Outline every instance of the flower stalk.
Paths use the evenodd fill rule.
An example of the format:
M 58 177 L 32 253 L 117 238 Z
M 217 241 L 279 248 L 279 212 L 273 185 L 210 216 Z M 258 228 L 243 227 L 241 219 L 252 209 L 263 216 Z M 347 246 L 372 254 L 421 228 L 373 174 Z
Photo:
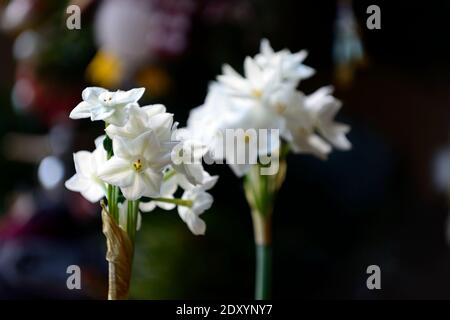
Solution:
M 252 215 L 255 243 L 256 266 L 255 275 L 255 300 L 263 300 L 270 299 L 271 295 L 271 284 L 272 254 L 271 227 L 272 229 L 271 220 L 271 215 L 267 216 L 263 216 L 257 212 L 253 212 Z
M 280 156 L 280 164 L 278 173 L 274 175 L 260 175 L 261 165 L 254 165 L 245 177 L 244 182 L 244 187 L 247 200 L 251 209 L 251 213 L 254 233 L 255 249 L 255 254 L 256 258 L 255 265 L 255 300 L 265 300 L 271 298 L 272 266 L 272 217 L 275 197 L 284 180 L 286 171 L 286 165 L 285 156 L 286 152 L 282 149 Z

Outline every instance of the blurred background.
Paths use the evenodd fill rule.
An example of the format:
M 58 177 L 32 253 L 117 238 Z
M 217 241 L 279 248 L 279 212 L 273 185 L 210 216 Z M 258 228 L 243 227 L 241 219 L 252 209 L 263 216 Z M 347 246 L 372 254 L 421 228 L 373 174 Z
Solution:
M 191 109 L 203 103 L 209 81 L 213 80 L 225 62 L 241 71 L 244 57 L 258 53 L 260 38 L 267 37 L 275 49 L 309 50 L 306 64 L 318 70 L 316 76 L 301 83 L 301 90 L 309 94 L 320 86 L 334 84 L 335 94 L 344 104 L 338 119 L 351 125 L 352 152 L 334 152 L 326 163 L 309 156 L 291 155 L 288 159 L 288 176 L 277 200 L 274 218 L 274 298 L 355 299 L 450 298 L 450 252 L 447 222 L 450 187 L 450 48 L 449 1 L 437 0 L 425 5 L 402 1 L 360 1 L 164 0 L 81 0 L 75 1 L 13 0 L 0 3 L 0 298 L 104 299 L 106 295 L 107 267 L 99 206 L 90 204 L 79 195 L 64 189 L 63 182 L 74 173 L 72 153 L 78 150 L 92 150 L 94 138 L 102 132 L 101 124 L 68 119 L 68 113 L 80 100 L 83 87 L 95 85 L 113 89 L 146 86 L 145 103 L 164 103 L 183 126 Z M 143 226 L 138 234 L 131 297 L 135 299 L 253 298 L 254 257 L 251 221 L 240 182 L 226 166 L 214 165 L 206 169 L 221 176 L 212 192 L 215 198 L 214 207 L 204 214 L 208 227 L 205 237 L 194 237 L 174 212 L 156 211 L 143 215 Z M 82 290 L 66 290 L 67 265 L 78 264 L 82 271 Z M 373 264 L 380 266 L 382 290 L 369 291 L 366 286 L 366 267 Z M 81 7 L 81 30 L 68 30 L 66 7 L 74 3 Z M 366 8 L 374 3 L 381 8 L 381 30 L 368 30 Z

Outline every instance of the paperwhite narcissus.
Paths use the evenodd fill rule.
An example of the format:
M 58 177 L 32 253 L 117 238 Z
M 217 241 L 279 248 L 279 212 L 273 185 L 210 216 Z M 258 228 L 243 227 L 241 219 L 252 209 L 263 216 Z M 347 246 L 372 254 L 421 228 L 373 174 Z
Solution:
M 260 46 L 260 52 L 255 56 L 255 60 L 258 65 L 263 68 L 281 68 L 281 76 L 282 80 L 291 81 L 297 85 L 300 80 L 306 79 L 314 75 L 315 71 L 314 69 L 301 63 L 306 59 L 308 54 L 306 50 L 295 53 L 291 53 L 289 50 L 285 49 L 275 53 L 267 39 L 262 39 Z
M 93 121 L 102 120 L 108 123 L 123 126 L 127 121 L 128 116 L 127 109 L 131 103 L 136 103 L 141 98 L 144 93 L 145 89 L 141 88 L 134 89 L 127 91 L 123 91 L 119 90 L 115 92 L 111 92 L 105 89 L 97 87 L 90 87 L 83 90 L 82 95 L 83 101 L 78 104 L 72 111 L 70 114 L 70 118 L 74 119 L 89 118 Z
M 113 145 L 114 156 L 105 163 L 99 174 L 100 178 L 111 185 L 118 186 L 127 200 L 136 200 L 144 196 L 151 197 L 159 197 L 160 191 L 163 176 L 162 169 L 170 163 L 170 155 L 165 148 L 161 146 L 153 131 L 148 131 L 136 138 L 128 141 L 121 137 L 114 138 Z
M 334 122 L 334 118 L 342 105 L 340 101 L 331 95 L 333 91 L 333 87 L 323 87 L 305 98 L 305 108 L 310 112 L 317 129 L 324 138 L 325 138 L 335 147 L 342 150 L 348 150 L 351 148 L 351 144 L 345 135 L 350 131 L 350 127 L 345 124 Z
M 186 176 L 175 171 L 167 171 L 161 186 L 161 197 L 168 199 L 174 199 L 174 194 L 177 190 L 178 186 L 185 190 L 191 190 L 197 187 L 199 187 L 204 190 L 208 190 L 214 187 L 218 179 L 218 176 L 212 176 L 206 171 L 201 167 L 201 178 L 199 184 L 193 184 L 188 180 Z M 166 210 L 171 210 L 175 208 L 177 204 L 164 202 L 161 201 L 154 200 L 147 202 L 141 202 L 139 207 L 141 211 L 146 212 L 152 211 L 157 207 Z
M 72 191 L 79 192 L 88 200 L 93 203 L 100 201 L 105 196 L 106 190 L 105 183 L 98 177 L 98 172 L 106 161 L 106 152 L 101 144 L 93 152 L 83 151 L 79 151 L 73 154 L 76 173 L 75 175 L 65 182 L 66 188 Z
M 161 191 L 161 196 L 167 199 L 174 199 L 173 195 L 179 186 L 185 190 L 181 199 L 181 200 L 189 202 L 189 205 L 183 204 L 178 204 L 178 212 L 181 218 L 188 226 L 191 231 L 197 235 L 203 235 L 206 230 L 206 225 L 203 220 L 199 218 L 202 213 L 211 207 L 214 198 L 208 193 L 206 191 L 214 187 L 218 179 L 218 176 L 211 176 L 204 170 L 202 170 L 202 179 L 200 184 L 194 185 L 189 182 L 185 175 L 173 171 L 168 173 L 168 178 L 163 181 Z M 175 208 L 176 204 L 154 200 L 149 202 L 141 202 L 139 207 L 141 211 L 146 212 L 152 211 L 157 207 L 167 210 L 171 210 Z
M 325 160 L 333 147 L 346 151 L 352 147 L 345 135 L 351 130 L 347 125 L 335 122 L 334 118 L 341 106 L 340 101 L 333 97 L 331 87 L 324 87 L 307 96 L 297 89 L 300 80 L 310 77 L 315 73 L 312 68 L 303 65 L 303 61 L 306 57 L 306 51 L 291 53 L 288 49 L 275 52 L 265 38 L 261 43 L 261 52 L 257 54 L 255 58 L 247 57 L 244 62 L 244 76 L 240 75 L 226 64 L 223 69 L 223 74 L 217 77 L 218 81 L 211 84 L 204 104 L 191 111 L 186 130 L 191 137 L 204 143 L 208 146 L 210 152 L 215 159 L 226 159 L 236 175 L 241 176 L 247 173 L 252 165 L 246 164 L 234 163 L 228 159 L 229 155 L 220 143 L 226 129 L 278 129 L 281 137 L 290 145 L 292 151 L 296 153 L 308 153 Z M 268 152 L 273 153 L 277 151 L 279 144 L 272 141 L 268 146 L 258 144 L 258 155 L 264 155 Z M 234 152 L 245 152 L 245 150 L 238 150 Z
M 81 151 L 73 154 L 75 169 L 77 173 L 64 183 L 67 188 L 72 191 L 79 192 L 90 202 L 97 202 L 105 196 L 106 190 L 105 184 L 98 176 L 98 172 L 99 170 L 107 160 L 107 154 L 103 147 L 102 143 L 105 136 L 103 135 L 95 139 L 95 144 L 96 148 L 93 152 Z
M 193 206 L 178 206 L 178 213 L 181 218 L 187 225 L 193 234 L 197 235 L 203 235 L 206 230 L 206 223 L 199 217 L 203 212 L 210 208 L 213 202 L 213 197 L 208 193 L 200 185 L 184 192 L 182 196 L 183 200 L 191 201 Z
M 107 136 L 102 136 L 96 139 L 94 152 L 80 151 L 74 155 L 76 174 L 66 182 L 66 188 L 79 192 L 91 202 L 96 202 L 107 196 L 108 210 L 122 228 L 128 232 L 127 223 L 128 215 L 138 215 L 138 226 L 140 217 L 136 204 L 129 201 L 136 201 L 142 211 L 150 211 L 157 207 L 168 210 L 174 209 L 176 206 L 189 208 L 189 210 L 178 209 L 183 213 L 182 220 L 189 221 L 188 225 L 195 234 L 204 234 L 204 222 L 199 223 L 190 215 L 194 213 L 198 215 L 211 206 L 212 196 L 206 193 L 217 181 L 217 176 L 212 177 L 204 170 L 201 160 L 207 149 L 202 142 L 182 135 L 173 119 L 173 114 L 167 113 L 165 107 L 159 104 L 140 107 L 137 102 L 143 94 L 144 88 L 125 91 L 110 92 L 102 88 L 91 87 L 83 91 L 83 101 L 71 113 L 71 117 L 76 119 L 90 117 L 92 121 L 105 120 Z M 185 197 L 189 196 L 189 200 L 175 198 L 174 194 L 179 186 L 185 190 Z M 181 162 L 175 157 L 175 151 L 181 151 Z M 151 202 L 142 202 L 143 197 L 151 198 Z M 121 193 L 126 200 L 120 203 Z M 196 192 L 186 192 L 196 189 Z M 194 227 L 201 223 L 201 227 Z
M 110 125 L 104 130 L 111 139 L 118 137 L 122 137 L 128 139 L 134 139 L 146 131 L 151 130 L 155 133 L 159 141 L 169 141 L 172 135 L 173 119 L 173 114 L 167 113 L 164 105 L 158 104 L 140 107 L 136 104 L 130 104 L 128 112 L 129 118 L 125 125 L 121 126 L 114 125 Z

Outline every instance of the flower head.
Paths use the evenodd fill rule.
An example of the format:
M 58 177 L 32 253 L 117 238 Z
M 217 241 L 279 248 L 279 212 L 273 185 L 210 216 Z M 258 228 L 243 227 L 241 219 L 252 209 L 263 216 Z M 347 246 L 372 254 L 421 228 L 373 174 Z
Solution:
M 105 195 L 105 189 L 106 191 L 105 183 L 100 178 L 98 174 L 99 171 L 106 162 L 106 152 L 100 142 L 105 137 L 100 137 L 97 141 L 97 147 L 93 152 L 81 151 L 74 153 L 73 157 L 75 166 L 76 174 L 69 179 L 65 183 L 66 188 L 72 191 L 80 192 L 84 198 L 93 203 L 100 201 Z
M 162 171 L 170 162 L 170 154 L 165 147 L 161 145 L 153 131 L 147 131 L 136 138 L 132 140 L 127 140 L 119 136 L 113 140 L 113 146 L 114 156 L 106 162 L 99 173 L 99 177 L 106 182 L 112 185 L 120 187 L 121 191 L 127 200 L 136 200 L 143 196 L 152 197 L 159 197 L 163 174 Z
M 208 193 L 201 187 L 194 187 L 193 189 L 187 190 L 182 194 L 182 200 L 189 201 L 193 204 L 190 206 L 178 206 L 178 213 L 181 218 L 187 225 L 193 234 L 198 235 L 203 235 L 206 230 L 206 223 L 199 217 L 203 212 L 210 208 L 213 202 L 213 197 Z
M 282 139 L 288 143 L 294 152 L 312 154 L 322 159 L 326 159 L 333 147 L 346 151 L 352 146 L 345 135 L 349 132 L 349 126 L 333 121 L 341 105 L 340 101 L 333 97 L 331 87 L 325 87 L 310 95 L 306 95 L 297 89 L 299 82 L 313 75 L 315 70 L 302 64 L 307 55 L 306 51 L 292 53 L 287 49 L 276 52 L 272 49 L 268 41 L 264 39 L 261 43 L 261 51 L 253 58 L 247 57 L 244 62 L 244 73 L 243 77 L 228 65 L 223 66 L 223 72 L 210 87 L 204 104 L 191 111 L 186 130 L 190 137 L 204 143 L 208 148 L 214 159 L 226 159 L 237 176 L 245 175 L 255 161 L 254 157 L 275 154 L 281 144 L 270 137 L 270 143 L 257 144 L 257 153 L 248 158 L 248 163 L 243 164 L 229 161 L 230 153 L 223 149 L 222 140 L 227 129 L 238 129 L 246 131 L 250 129 L 278 129 Z M 232 152 L 231 156 L 247 153 L 246 146 Z M 245 139 L 246 143 L 252 139 Z
M 72 111 L 70 114 L 70 118 L 75 119 L 88 118 L 90 117 L 92 121 L 100 120 L 120 126 L 124 125 L 128 118 L 127 108 L 128 108 L 130 104 L 136 103 L 142 96 L 145 90 L 144 88 L 133 89 L 128 91 L 123 91 L 119 90 L 115 92 L 111 92 L 105 89 L 97 87 L 90 87 L 83 90 L 82 95 L 83 101 L 78 104 Z
M 263 68 L 280 68 L 281 76 L 282 80 L 293 82 L 297 86 L 299 81 L 310 77 L 314 75 L 315 71 L 314 69 L 303 64 L 303 62 L 306 58 L 308 54 L 306 50 L 303 50 L 296 53 L 292 53 L 286 49 L 276 52 L 272 48 L 269 41 L 266 39 L 262 39 L 260 46 L 260 52 L 254 57 L 257 64 Z

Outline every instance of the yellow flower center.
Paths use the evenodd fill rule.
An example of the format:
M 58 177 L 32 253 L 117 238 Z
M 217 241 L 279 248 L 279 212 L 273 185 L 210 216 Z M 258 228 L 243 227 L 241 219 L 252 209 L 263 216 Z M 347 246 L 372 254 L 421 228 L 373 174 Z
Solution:
M 262 94 L 262 91 L 258 89 L 253 89 L 251 95 L 252 93 L 252 96 L 258 99 L 261 98 Z
M 139 172 L 142 168 L 142 163 L 140 159 L 138 159 L 134 162 L 133 163 L 133 167 L 136 172 Z

